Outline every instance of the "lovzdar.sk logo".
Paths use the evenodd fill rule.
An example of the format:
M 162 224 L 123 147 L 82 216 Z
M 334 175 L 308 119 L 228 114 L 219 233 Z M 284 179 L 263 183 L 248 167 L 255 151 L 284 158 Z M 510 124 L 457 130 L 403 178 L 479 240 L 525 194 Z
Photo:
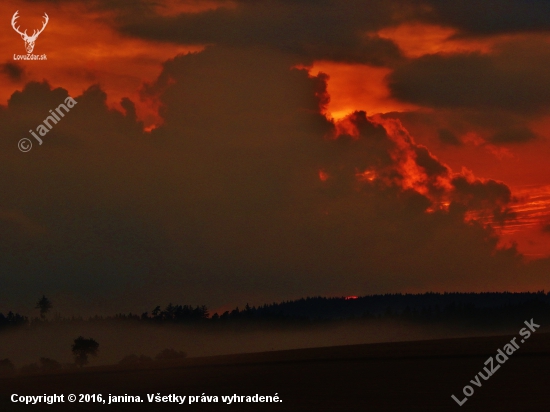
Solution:
M 32 54 L 34 49 L 36 40 L 45 28 L 49 21 L 49 17 L 45 12 L 43 16 L 44 20 L 41 30 L 34 29 L 33 34 L 29 36 L 26 29 L 22 32 L 16 24 L 16 21 L 19 17 L 17 10 L 12 17 L 11 24 L 14 30 L 21 36 L 25 43 L 25 46 L 27 53 L 26 55 L 18 55 L 14 54 L 14 60 L 47 60 L 46 54 L 38 55 Z

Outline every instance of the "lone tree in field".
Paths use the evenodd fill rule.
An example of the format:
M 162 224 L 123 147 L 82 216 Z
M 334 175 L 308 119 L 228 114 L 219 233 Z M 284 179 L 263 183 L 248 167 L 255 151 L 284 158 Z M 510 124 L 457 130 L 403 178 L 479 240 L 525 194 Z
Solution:
M 80 336 L 74 340 L 74 344 L 72 346 L 72 351 L 75 358 L 75 364 L 81 367 L 89 363 L 88 358 L 89 355 L 96 356 L 99 350 L 99 343 L 92 338 L 86 339 Z
M 35 308 L 40 310 L 40 315 L 41 319 L 45 319 L 46 315 L 53 306 L 51 302 L 44 294 L 43 296 L 38 302 Z

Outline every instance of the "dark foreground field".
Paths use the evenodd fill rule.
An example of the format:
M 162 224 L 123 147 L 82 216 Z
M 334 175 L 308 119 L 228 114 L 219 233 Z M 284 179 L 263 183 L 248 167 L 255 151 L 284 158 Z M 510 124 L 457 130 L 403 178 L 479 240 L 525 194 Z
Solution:
M 534 333 L 487 381 L 481 380 L 481 388 L 469 383 L 482 368 L 487 358 L 496 354 L 514 336 L 502 336 L 346 346 L 188 359 L 175 364 L 156 365 L 145 368 L 99 367 L 77 371 L 0 379 L 0 411 L 117 411 L 121 410 L 136 411 L 182 410 L 207 411 L 481 411 L 548 411 L 550 406 L 550 333 Z M 121 404 L 66 403 L 51 405 L 14 405 L 8 400 L 12 393 L 24 395 L 63 394 L 88 394 L 101 393 L 105 399 L 110 395 L 140 395 L 145 402 Z M 148 403 L 146 394 L 220 396 L 218 403 L 197 403 L 180 405 L 164 403 Z M 229 405 L 221 401 L 221 395 L 276 395 L 281 397 L 281 403 L 234 403 Z M 463 400 L 462 389 L 466 385 L 472 386 L 476 391 L 462 407 L 450 398 L 452 394 Z

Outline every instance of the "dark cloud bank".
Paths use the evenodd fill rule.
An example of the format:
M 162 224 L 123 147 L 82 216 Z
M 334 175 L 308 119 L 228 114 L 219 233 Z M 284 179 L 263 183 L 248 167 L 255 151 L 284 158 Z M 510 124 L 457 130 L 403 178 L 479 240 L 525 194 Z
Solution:
M 446 129 L 457 138 L 442 142 L 458 146 L 465 131 L 474 131 L 490 145 L 528 144 L 539 137 L 529 128 L 533 118 L 547 113 L 550 102 L 550 79 L 547 68 L 550 62 L 550 45 L 547 40 L 535 36 L 550 31 L 549 5 L 545 2 L 506 0 L 496 3 L 489 1 L 466 2 L 448 0 L 345 1 L 249 1 L 243 0 L 211 10 L 168 16 L 156 15 L 148 1 L 130 12 L 127 8 L 99 3 L 99 7 L 113 11 L 112 21 L 122 34 L 155 41 L 246 47 L 257 47 L 284 53 L 296 64 L 309 64 L 316 60 L 324 60 L 389 67 L 393 72 L 387 77 L 393 98 L 432 109 L 439 122 L 432 134 L 439 137 L 439 129 Z M 393 41 L 376 35 L 377 30 L 402 24 L 419 22 L 457 29 L 455 38 L 481 38 L 506 34 L 532 36 L 503 39 L 493 51 L 487 54 L 475 53 L 434 54 L 408 60 Z
M 305 70 L 289 70 L 291 59 L 285 54 L 260 48 L 212 47 L 201 53 L 179 56 L 167 62 L 157 81 L 144 87 L 143 95 L 159 100 L 164 124 L 149 134 L 142 132 L 132 102 L 124 100 L 125 114 L 106 108 L 106 94 L 96 85 L 75 98 L 79 103 L 28 154 L 17 151 L 17 143 L 68 95 L 64 89 L 51 89 L 47 83 L 31 83 L 12 95 L 7 107 L 0 107 L 0 120 L 3 126 L 0 220 L 0 244 L 1 308 L 26 311 L 43 292 L 49 295 L 63 314 L 145 310 L 167 301 L 215 306 L 248 301 L 252 304 L 311 295 L 347 295 L 414 290 L 463 291 L 521 289 L 540 286 L 547 277 L 548 260 L 526 266 L 514 249 L 496 249 L 497 236 L 477 223 L 464 223 L 465 213 L 504 214 L 511 195 L 505 184 L 455 174 L 415 142 L 396 120 L 379 120 L 386 128 L 357 111 L 337 126 L 319 113 L 327 100 L 325 75 L 310 78 Z
M 399 49 L 391 40 L 380 38 L 372 33 L 393 21 L 394 5 L 390 2 L 376 0 L 368 2 L 354 0 L 343 3 L 331 1 L 312 2 L 308 1 L 239 1 L 232 7 L 223 7 L 198 13 L 184 13 L 170 17 L 147 14 L 136 15 L 121 12 L 117 16 L 117 24 L 123 34 L 159 41 L 177 42 L 188 44 L 212 44 L 236 46 L 258 46 L 287 53 L 299 59 L 301 63 L 322 59 L 378 65 L 385 65 L 402 59 Z

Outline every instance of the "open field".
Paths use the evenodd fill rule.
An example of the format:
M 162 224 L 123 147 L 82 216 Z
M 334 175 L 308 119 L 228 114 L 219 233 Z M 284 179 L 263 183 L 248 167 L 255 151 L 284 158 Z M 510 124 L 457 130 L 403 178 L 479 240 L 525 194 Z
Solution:
M 462 400 L 462 388 L 482 369 L 487 358 L 496 354 L 513 336 L 500 336 L 343 346 L 185 359 L 176 363 L 155 364 L 145 368 L 112 366 L 92 367 L 72 372 L 3 378 L 0 382 L 2 397 L 1 409 L 6 411 L 43 410 L 84 411 L 107 410 L 150 411 L 169 410 L 296 411 L 546 411 L 550 405 L 548 386 L 550 372 L 550 333 L 535 333 L 486 381 L 481 380 L 482 387 L 476 387 L 473 395 L 461 408 L 451 398 L 452 393 Z M 25 395 L 99 393 L 106 399 L 110 395 L 140 395 L 145 402 L 109 405 L 86 403 L 26 406 L 9 403 L 9 395 L 13 393 Z M 215 403 L 173 404 L 147 403 L 146 394 L 185 395 L 279 395 L 282 403 L 235 403 L 228 405 L 222 402 Z
M 100 343 L 100 352 L 98 358 L 92 358 L 90 366 L 102 366 L 116 364 L 127 355 L 134 354 L 153 357 L 166 347 L 184 351 L 192 358 L 226 355 L 238 353 L 266 352 L 323 347 L 424 340 L 442 339 L 515 333 L 520 320 L 514 323 L 514 327 L 467 327 L 453 323 L 424 324 L 412 322 L 381 319 L 340 321 L 311 324 L 307 323 L 273 325 L 233 324 L 222 325 L 218 324 L 188 325 L 155 324 L 126 322 L 79 322 L 66 324 L 53 322 L 35 327 L 6 330 L 0 334 L 0 359 L 8 358 L 19 368 L 37 361 L 41 357 L 54 359 L 64 364 L 70 363 L 74 360 L 70 348 L 77 336 L 92 337 Z

